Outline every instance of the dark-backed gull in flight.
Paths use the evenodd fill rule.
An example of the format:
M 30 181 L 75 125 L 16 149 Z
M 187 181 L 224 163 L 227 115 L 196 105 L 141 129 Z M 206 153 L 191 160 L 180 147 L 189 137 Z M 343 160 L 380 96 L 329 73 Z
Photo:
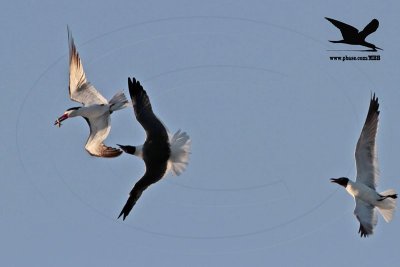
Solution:
M 179 130 L 172 136 L 163 124 L 156 116 L 153 112 L 151 104 L 148 95 L 139 82 L 133 78 L 128 80 L 129 90 L 135 115 L 137 120 L 142 126 L 146 133 L 146 139 L 143 145 L 138 146 L 118 145 L 125 152 L 142 158 L 146 166 L 146 170 L 143 176 L 134 186 L 129 195 L 129 197 L 118 218 L 122 216 L 124 221 L 145 189 L 162 178 L 170 171 L 175 175 L 180 175 L 187 167 L 190 153 L 191 141 L 189 137 L 186 133 Z

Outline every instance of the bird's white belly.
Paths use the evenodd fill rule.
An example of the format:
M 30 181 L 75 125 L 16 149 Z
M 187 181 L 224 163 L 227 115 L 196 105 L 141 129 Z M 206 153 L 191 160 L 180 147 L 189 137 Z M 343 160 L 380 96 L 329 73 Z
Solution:
M 376 191 L 367 186 L 363 184 L 359 184 L 353 183 L 354 184 L 349 184 L 346 188 L 349 194 L 350 194 L 356 198 L 363 200 L 363 201 L 368 203 L 374 205 L 377 203 L 378 195 Z
M 81 112 L 82 116 L 89 118 L 94 118 L 102 116 L 104 113 L 109 112 L 109 106 L 107 105 L 99 105 L 95 104 L 97 105 L 93 105 L 81 108 Z

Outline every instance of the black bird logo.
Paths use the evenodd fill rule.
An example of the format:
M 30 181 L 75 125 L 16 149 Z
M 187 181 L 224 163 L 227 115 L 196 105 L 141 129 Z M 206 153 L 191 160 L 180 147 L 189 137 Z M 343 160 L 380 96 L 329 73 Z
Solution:
M 377 51 L 377 49 L 384 50 L 371 43 L 365 41 L 366 37 L 377 30 L 379 26 L 379 21 L 376 19 L 374 19 L 361 31 L 352 26 L 336 20 L 330 18 L 324 17 L 340 30 L 344 40 L 334 41 L 329 42 L 336 43 L 343 43 L 353 45 L 359 45 L 371 48 L 371 50 L 365 50 L 368 51 Z

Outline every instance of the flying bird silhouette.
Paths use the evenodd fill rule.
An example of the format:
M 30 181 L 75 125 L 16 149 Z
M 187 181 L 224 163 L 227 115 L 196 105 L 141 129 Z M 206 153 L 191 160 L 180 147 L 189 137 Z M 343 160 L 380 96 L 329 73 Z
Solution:
M 381 193 L 376 192 L 376 188 L 379 177 L 378 161 L 377 160 L 376 137 L 378 125 L 379 107 L 378 99 L 374 94 L 371 99 L 369 109 L 365 123 L 356 146 L 355 155 L 357 172 L 356 181 L 354 182 L 345 177 L 337 178 L 331 178 L 331 182 L 336 183 L 344 187 L 348 193 L 354 197 L 356 204 L 354 214 L 360 223 L 359 232 L 362 237 L 366 237 L 372 234 L 377 221 L 376 207 L 387 223 L 393 219 L 396 203 L 397 194 L 392 188 Z
M 114 111 L 125 108 L 129 103 L 123 92 L 119 92 L 112 97 L 110 101 L 108 101 L 87 81 L 85 73 L 70 30 L 68 28 L 69 52 L 69 93 L 71 100 L 84 104 L 80 107 L 74 107 L 67 110 L 55 121 L 54 125 L 61 127 L 61 122 L 71 117 L 82 116 L 88 123 L 90 130 L 90 134 L 86 143 L 85 148 L 90 155 L 100 157 L 117 157 L 123 152 L 119 149 L 106 146 L 103 142 L 109 134 L 111 128 L 110 121 L 110 114 Z
M 189 137 L 186 133 L 179 130 L 172 136 L 163 124 L 156 116 L 153 112 L 151 104 L 148 95 L 139 82 L 132 78 L 132 80 L 128 78 L 129 93 L 131 97 L 135 115 L 137 120 L 142 126 L 146 133 L 146 139 L 143 145 L 139 146 L 117 145 L 125 152 L 137 156 L 143 159 L 146 167 L 145 175 L 135 184 L 129 195 L 129 197 L 118 218 L 122 216 L 124 221 L 142 194 L 144 190 L 152 184 L 157 182 L 170 171 L 176 175 L 180 175 L 187 167 L 190 153 L 191 141 Z
M 352 26 L 336 20 L 330 18 L 324 17 L 340 30 L 343 38 L 343 40 L 333 41 L 329 42 L 336 43 L 343 43 L 353 45 L 359 45 L 367 47 L 372 49 L 372 51 L 377 51 L 377 49 L 384 50 L 371 43 L 365 41 L 366 37 L 377 30 L 379 26 L 379 22 L 377 19 L 373 19 L 363 30 L 359 32 L 359 30 Z

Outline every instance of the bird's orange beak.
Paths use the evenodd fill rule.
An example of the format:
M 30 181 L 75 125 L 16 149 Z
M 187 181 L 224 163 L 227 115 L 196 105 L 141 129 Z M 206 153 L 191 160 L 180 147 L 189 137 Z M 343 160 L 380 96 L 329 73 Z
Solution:
M 68 114 L 64 114 L 58 118 L 55 122 L 54 125 L 58 125 L 56 126 L 61 127 L 61 122 L 67 119 L 68 118 Z

